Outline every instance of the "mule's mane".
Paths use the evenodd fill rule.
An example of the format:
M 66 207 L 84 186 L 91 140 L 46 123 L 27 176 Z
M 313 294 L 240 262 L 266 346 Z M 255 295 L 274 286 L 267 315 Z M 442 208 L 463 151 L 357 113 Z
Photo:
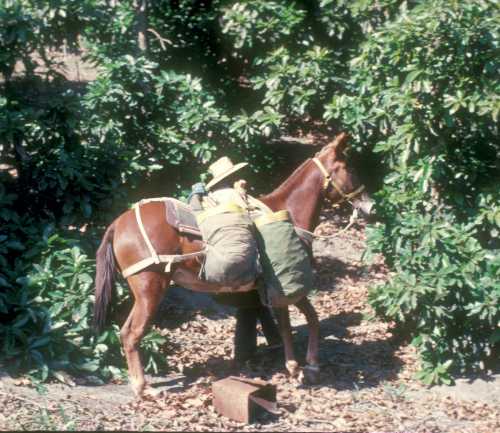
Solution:
M 308 158 L 307 160 L 303 162 L 300 166 L 296 168 L 292 174 L 276 188 L 271 192 L 262 196 L 267 198 L 274 195 L 281 193 L 282 191 L 287 189 L 291 187 L 296 181 L 296 179 L 299 175 L 304 169 L 305 165 L 309 163 L 311 158 Z
M 288 189 L 295 184 L 297 177 L 301 174 L 305 167 L 310 161 L 314 157 L 311 157 L 304 161 L 301 165 L 295 169 L 293 173 L 275 189 L 271 192 L 260 197 L 267 198 L 272 196 L 277 195 Z M 320 149 L 315 155 L 317 157 L 323 156 L 323 155 L 336 146 L 336 142 L 332 142 Z

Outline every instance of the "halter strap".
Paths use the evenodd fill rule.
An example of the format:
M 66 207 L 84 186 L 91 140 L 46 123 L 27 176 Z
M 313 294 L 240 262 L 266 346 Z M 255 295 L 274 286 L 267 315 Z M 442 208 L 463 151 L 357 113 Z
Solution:
M 348 194 L 345 194 L 333 179 L 326 169 L 321 161 L 315 156 L 312 160 L 320 170 L 324 176 L 323 189 L 325 192 L 331 184 L 335 189 L 341 196 L 343 199 L 335 204 L 339 204 L 345 201 L 350 201 L 354 197 L 358 195 L 364 190 L 365 186 L 362 185 L 352 192 Z

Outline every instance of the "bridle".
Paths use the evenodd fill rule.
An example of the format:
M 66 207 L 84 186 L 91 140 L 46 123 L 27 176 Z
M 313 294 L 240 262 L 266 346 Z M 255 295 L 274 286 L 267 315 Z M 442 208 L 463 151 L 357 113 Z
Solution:
M 329 235 L 318 235 L 313 232 L 297 227 L 295 228 L 299 234 L 310 237 L 310 241 L 312 243 L 313 238 L 326 239 L 332 239 L 346 232 L 355 222 L 358 216 L 358 212 L 351 200 L 362 193 L 365 189 L 365 185 L 362 185 L 352 192 L 347 194 L 342 191 L 342 190 L 333 179 L 326 169 L 321 161 L 315 156 L 312 160 L 324 176 L 323 185 L 323 193 L 326 193 L 330 186 L 331 185 L 341 196 L 342 199 L 332 205 L 335 207 L 346 201 L 349 202 L 353 208 L 353 212 L 349 220 L 349 224 L 339 232 Z
M 355 190 L 348 194 L 344 193 L 328 172 L 321 161 L 315 156 L 312 160 L 322 173 L 324 177 L 323 186 L 323 190 L 326 194 L 326 192 L 331 185 L 340 195 L 342 199 L 335 203 L 334 202 L 334 206 L 337 206 L 346 201 L 353 205 L 351 200 L 359 195 L 364 191 L 365 187 L 366 186 L 362 185 Z

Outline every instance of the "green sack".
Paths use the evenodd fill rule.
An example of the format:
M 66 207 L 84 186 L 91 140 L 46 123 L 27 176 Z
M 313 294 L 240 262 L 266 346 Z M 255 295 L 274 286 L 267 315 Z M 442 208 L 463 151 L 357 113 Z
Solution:
M 310 257 L 306 248 L 296 232 L 287 211 L 281 211 L 265 215 L 255 220 L 259 250 L 265 285 L 265 293 L 261 292 L 263 303 L 273 307 L 281 307 L 295 303 L 311 291 L 313 283 L 313 275 Z
M 258 259 L 258 253 L 257 244 L 254 238 L 254 225 L 247 213 L 240 207 L 232 203 L 228 203 L 207 210 L 197 215 L 197 221 L 205 243 L 206 255 L 200 273 L 200 278 L 211 283 L 215 283 L 231 287 L 236 287 L 247 284 L 255 280 L 260 270 Z

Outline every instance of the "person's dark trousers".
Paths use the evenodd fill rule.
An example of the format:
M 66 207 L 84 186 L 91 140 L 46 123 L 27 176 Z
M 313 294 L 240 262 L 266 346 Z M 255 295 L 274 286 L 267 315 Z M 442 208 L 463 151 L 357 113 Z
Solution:
M 255 354 L 257 346 L 257 320 L 261 323 L 263 332 L 269 346 L 275 346 L 282 343 L 279 331 L 271 314 L 268 308 L 264 307 L 258 307 L 256 308 L 238 308 L 236 315 L 236 327 L 234 343 L 235 347 L 235 361 L 239 362 L 243 362 L 249 359 Z
M 280 333 L 275 321 L 269 309 L 265 307 L 259 307 L 257 312 L 258 320 L 260 321 L 264 335 L 267 341 L 269 346 L 273 346 L 280 345 L 282 342 Z
M 252 357 L 255 353 L 257 345 L 257 321 L 260 321 L 264 335 L 269 345 L 274 346 L 281 343 L 281 339 L 279 331 L 274 319 L 269 309 L 261 304 L 257 291 L 252 291 L 243 293 L 222 293 L 211 296 L 219 303 L 232 306 L 237 308 L 236 317 L 236 328 L 234 340 L 235 346 L 234 355 L 236 362 L 243 362 Z
M 259 308 L 238 308 L 236 315 L 236 325 L 234 341 L 234 359 L 238 362 L 243 362 L 251 358 L 255 354 L 257 345 L 257 329 L 256 329 L 258 313 Z

